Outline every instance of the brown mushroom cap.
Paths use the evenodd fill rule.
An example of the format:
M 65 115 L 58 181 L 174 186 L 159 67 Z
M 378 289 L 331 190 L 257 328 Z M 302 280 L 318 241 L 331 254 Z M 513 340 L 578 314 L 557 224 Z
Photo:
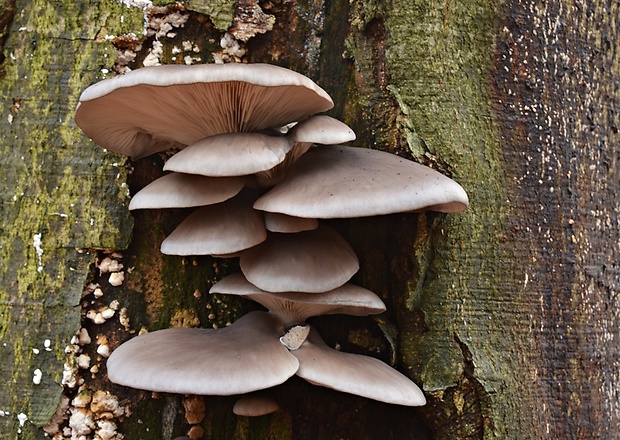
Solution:
M 89 87 L 82 93 L 75 115 L 76 124 L 97 144 L 112 151 L 138 158 L 173 147 L 182 148 L 204 138 L 222 133 L 258 131 L 305 119 L 311 115 L 330 109 L 334 105 L 328 94 L 307 77 L 282 67 L 263 64 L 210 64 L 206 65 L 171 65 L 141 68 L 100 82 Z
M 298 370 L 298 361 L 277 339 L 284 331 L 277 317 L 265 312 L 253 312 L 244 316 L 230 326 L 222 329 L 198 329 L 176 328 L 157 331 L 139 336 L 126 342 L 113 351 L 107 362 L 108 375 L 111 381 L 118 384 L 140 389 L 163 392 L 211 395 L 229 395 L 246 393 L 275 386 L 284 382 Z
M 346 218 L 370 216 L 427 209 L 443 212 L 457 212 L 465 210 L 468 205 L 468 196 L 458 183 L 434 170 L 422 165 L 382 151 L 342 146 L 315 147 L 304 155 L 292 166 L 285 179 L 256 201 L 254 208 L 265 211 L 276 212 L 298 217 L 329 218 Z
M 291 234 L 283 234 L 271 233 L 263 243 L 243 252 L 240 257 L 240 266 L 243 273 L 250 282 L 261 289 L 270 292 L 300 292 L 317 293 L 330 291 L 346 283 L 359 270 L 359 261 L 349 244 L 333 229 L 325 225 L 319 225 L 318 229 Z
M 243 396 L 234 404 L 233 409 L 234 414 L 241 416 L 254 417 L 261 416 L 273 413 L 279 410 L 280 408 L 279 404 L 273 399 L 261 393 L 254 393 Z
M 161 252 L 168 255 L 195 255 L 232 254 L 256 245 L 264 241 L 266 237 L 266 232 L 262 214 L 251 207 L 254 197 L 248 192 L 243 192 L 233 198 L 217 204 L 199 208 L 187 217 L 161 244 Z
M 286 327 L 303 322 L 309 317 L 330 314 L 344 314 L 356 316 L 363 316 L 385 312 L 385 305 L 381 299 L 371 291 L 353 284 L 347 283 L 333 290 L 323 293 L 301 293 L 297 292 L 279 293 L 272 293 L 261 290 L 249 282 L 242 273 L 234 273 L 224 278 L 211 287 L 210 293 L 231 294 L 245 296 L 259 303 L 281 319 Z
M 232 177 L 218 178 L 178 173 L 170 173 L 152 182 L 133 196 L 129 206 L 129 210 L 144 209 L 179 208 L 209 205 L 219 203 L 233 197 L 239 193 L 246 183 L 247 177 Z
M 260 133 L 225 133 L 208 137 L 190 145 L 170 158 L 164 166 L 164 170 L 218 177 L 223 176 L 243 176 L 271 169 L 282 162 L 293 144 L 291 140 L 284 136 L 271 136 Z
M 311 383 L 375 400 L 395 404 L 409 406 L 421 406 L 425 404 L 426 400 L 420 388 L 408 378 L 386 364 L 377 359 L 366 356 L 342 352 L 329 348 L 313 328 L 308 337 L 299 349 L 291 352 L 300 361 L 300 367 L 296 374 Z

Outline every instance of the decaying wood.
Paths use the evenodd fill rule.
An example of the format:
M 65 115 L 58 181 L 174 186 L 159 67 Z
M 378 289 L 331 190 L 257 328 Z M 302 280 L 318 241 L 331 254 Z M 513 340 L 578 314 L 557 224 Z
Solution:
M 620 369 L 618 294 L 620 287 L 620 198 L 618 116 L 617 4 L 611 1 L 565 2 L 503 2 L 354 1 L 190 2 L 142 9 L 111 0 L 50 3 L 38 0 L 0 1 L 0 88 L 1 92 L 0 183 L 0 384 L 0 431 L 21 439 L 41 438 L 63 395 L 70 400 L 67 415 L 77 412 L 82 401 L 94 425 L 112 400 L 118 404 L 112 420 L 125 438 L 175 438 L 192 428 L 204 438 L 294 438 L 299 439 L 612 438 L 620 436 L 620 398 L 616 386 Z M 274 62 L 308 75 L 329 92 L 336 103 L 330 114 L 348 123 L 357 133 L 356 146 L 376 148 L 413 158 L 449 175 L 467 190 L 472 205 L 464 215 L 408 214 L 330 222 L 349 240 L 362 261 L 355 281 L 379 294 L 389 310 L 376 319 L 325 316 L 314 321 L 329 344 L 382 358 L 421 385 L 430 401 L 425 408 L 401 408 L 319 388 L 295 379 L 273 390 L 283 411 L 251 421 L 232 414 L 233 397 L 187 397 L 146 393 L 112 385 L 106 380 L 101 345 L 112 349 L 141 330 L 178 326 L 224 326 L 255 306 L 236 299 L 208 295 L 211 283 L 237 268 L 235 260 L 165 257 L 158 252 L 159 243 L 187 213 L 179 210 L 127 213 L 128 196 L 161 174 L 162 155 L 130 163 L 97 147 L 82 135 L 71 119 L 80 92 L 89 84 L 127 69 L 155 63 L 203 63 L 216 61 Z M 122 263 L 123 283 L 110 285 L 110 272 L 101 269 L 105 256 Z M 100 372 L 67 366 L 86 353 Z M 77 371 L 85 385 L 63 386 L 63 371 Z M 95 316 L 118 301 L 113 318 L 96 325 Z M 84 326 L 93 342 L 79 346 L 72 337 Z M 226 33 L 242 27 L 244 38 Z

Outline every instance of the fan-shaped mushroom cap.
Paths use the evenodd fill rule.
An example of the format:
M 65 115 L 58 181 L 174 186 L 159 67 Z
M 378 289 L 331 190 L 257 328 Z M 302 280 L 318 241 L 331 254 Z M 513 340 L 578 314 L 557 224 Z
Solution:
M 208 137 L 198 141 L 172 156 L 164 166 L 164 170 L 218 177 L 219 176 L 240 176 L 252 174 L 270 169 L 282 162 L 293 144 L 289 138 L 284 136 L 271 136 L 260 133 L 226 133 Z
M 311 383 L 341 391 L 388 403 L 410 406 L 423 406 L 426 402 L 424 395 L 417 385 L 396 370 L 377 359 L 366 356 L 342 352 L 329 348 L 313 328 L 309 336 L 299 349 L 291 352 L 300 361 L 300 367 L 296 374 Z
M 359 270 L 359 261 L 349 244 L 333 229 L 325 225 L 319 225 L 318 229 L 291 234 L 270 234 L 265 242 L 243 252 L 240 257 L 240 266 L 243 273 L 250 282 L 261 289 L 270 292 L 299 292 L 318 293 L 332 290 L 346 283 Z
M 162 242 L 161 252 L 168 255 L 196 255 L 231 254 L 254 246 L 264 241 L 266 237 L 266 232 L 262 215 L 251 207 L 254 198 L 245 191 L 235 197 L 219 204 L 202 207 L 192 213 Z
M 171 65 L 142 68 L 92 85 L 82 93 L 75 115 L 76 124 L 97 144 L 112 151 L 138 158 L 173 147 L 182 148 L 204 138 L 222 133 L 259 131 L 266 128 L 279 127 L 331 108 L 334 104 L 328 94 L 307 77 L 282 67 L 263 64 L 210 64 L 206 65 Z
M 254 207 L 262 211 L 276 212 L 299 217 L 328 218 L 345 218 L 370 216 L 429 209 L 441 212 L 457 212 L 465 210 L 468 205 L 468 196 L 458 183 L 434 170 L 422 165 L 382 151 L 341 146 L 312 148 L 292 166 L 286 178 L 255 202 Z
M 273 399 L 261 393 L 255 393 L 243 396 L 234 404 L 233 409 L 234 414 L 241 416 L 254 417 L 261 416 L 273 413 L 279 410 L 280 408 L 279 404 Z
M 289 233 L 293 233 L 311 230 L 318 228 L 318 220 L 311 218 L 292 217 L 284 214 L 265 212 L 264 215 L 265 225 L 267 230 L 272 232 Z
M 247 177 L 232 177 L 218 178 L 178 173 L 170 173 L 152 182 L 133 196 L 129 206 L 129 210 L 144 209 L 179 208 L 209 205 L 219 203 L 233 197 L 239 193 L 246 183 Z
M 229 327 L 218 329 L 199 329 L 177 328 L 156 331 L 133 338 L 113 351 L 107 362 L 108 375 L 111 381 L 118 384 L 140 389 L 163 392 L 211 395 L 226 395 L 241 394 L 271 387 L 283 383 L 298 370 L 298 361 L 277 339 L 283 331 L 282 325 L 276 317 L 266 312 L 253 312 L 244 316 Z
M 210 293 L 230 294 L 246 296 L 262 305 L 283 321 L 286 327 L 306 321 L 307 317 L 331 314 L 344 314 L 356 316 L 363 316 L 380 313 L 386 310 L 385 305 L 381 299 L 371 291 L 353 284 L 347 283 L 333 290 L 323 293 L 301 293 L 297 292 L 279 293 L 272 293 L 261 290 L 249 282 L 242 273 L 234 273 L 224 278 L 211 287 Z

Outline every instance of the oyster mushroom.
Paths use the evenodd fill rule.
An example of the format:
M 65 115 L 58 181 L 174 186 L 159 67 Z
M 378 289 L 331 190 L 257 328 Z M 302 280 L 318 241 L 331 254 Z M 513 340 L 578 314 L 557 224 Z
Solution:
M 356 316 L 363 316 L 385 312 L 385 305 L 381 299 L 371 291 L 349 283 L 327 292 L 310 294 L 297 292 L 279 293 L 274 293 L 263 291 L 252 284 L 240 273 L 236 273 L 223 278 L 210 289 L 210 293 L 230 294 L 244 296 L 258 302 L 279 318 L 284 324 L 285 328 L 304 322 L 308 317 L 331 314 L 344 314 Z
M 296 372 L 299 366 L 297 359 L 277 340 L 284 331 L 282 324 L 275 316 L 266 312 L 250 312 L 228 327 L 217 329 L 171 328 L 144 334 L 131 339 L 114 350 L 107 362 L 108 377 L 114 383 L 140 389 L 163 392 L 211 395 L 227 395 L 242 394 L 275 386 L 284 382 Z
M 313 328 L 308 337 L 299 349 L 291 352 L 299 361 L 300 365 L 296 375 L 314 384 L 388 403 L 409 406 L 421 406 L 425 404 L 426 400 L 420 388 L 408 378 L 386 364 L 377 359 L 366 356 L 342 352 L 329 348 Z
M 250 282 L 261 289 L 270 292 L 299 292 L 318 293 L 332 290 L 346 283 L 359 270 L 359 261 L 348 243 L 333 229 L 325 225 L 319 225 L 318 229 L 291 234 L 281 234 L 273 233 L 262 243 L 241 253 L 240 258 L 240 266 L 243 273 Z
M 170 65 L 141 68 L 97 83 L 89 87 L 81 94 L 75 117 L 76 124 L 98 145 L 112 151 L 130 156 L 135 159 L 174 147 L 181 148 L 213 135 L 236 132 L 251 132 L 280 127 L 332 108 L 333 102 L 327 93 L 307 77 L 285 68 L 264 64 L 207 64 L 203 65 Z
M 254 207 L 259 210 L 285 214 L 297 217 L 322 218 L 347 218 L 371 216 L 428 209 L 447 213 L 464 211 L 468 205 L 468 197 L 460 185 L 451 179 L 428 167 L 382 151 L 342 146 L 319 147 L 310 150 L 297 161 L 288 172 L 286 178 L 256 201 Z

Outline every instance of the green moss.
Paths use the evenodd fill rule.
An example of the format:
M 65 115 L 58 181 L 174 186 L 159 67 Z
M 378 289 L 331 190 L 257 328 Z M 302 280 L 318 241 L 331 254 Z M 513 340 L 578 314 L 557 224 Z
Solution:
M 115 59 L 115 50 L 99 34 L 142 32 L 143 12 L 135 7 L 131 10 L 113 0 L 98 2 L 51 2 L 34 0 L 18 2 L 9 34 L 5 44 L 4 76 L 0 79 L 0 92 L 4 98 L 0 103 L 0 161 L 5 171 L 0 178 L 0 310 L 0 333 L 8 348 L 1 357 L 0 380 L 10 388 L 0 395 L 0 408 L 15 414 L 24 410 L 35 425 L 45 424 L 54 412 L 62 389 L 59 383 L 62 376 L 64 349 L 80 325 L 79 298 L 94 255 L 75 250 L 79 248 L 123 248 L 128 245 L 132 223 L 126 209 L 127 190 L 123 185 L 126 173 L 123 160 L 104 152 L 85 138 L 73 122 L 73 112 L 82 89 L 103 76 L 102 69 L 111 67 Z M 16 432 L 16 418 L 0 418 L 0 432 Z M 43 382 L 37 386 L 31 382 L 35 367 L 43 371 Z M 51 351 L 46 351 L 42 345 L 45 339 L 52 341 Z M 40 355 L 32 356 L 32 348 L 39 349 Z

